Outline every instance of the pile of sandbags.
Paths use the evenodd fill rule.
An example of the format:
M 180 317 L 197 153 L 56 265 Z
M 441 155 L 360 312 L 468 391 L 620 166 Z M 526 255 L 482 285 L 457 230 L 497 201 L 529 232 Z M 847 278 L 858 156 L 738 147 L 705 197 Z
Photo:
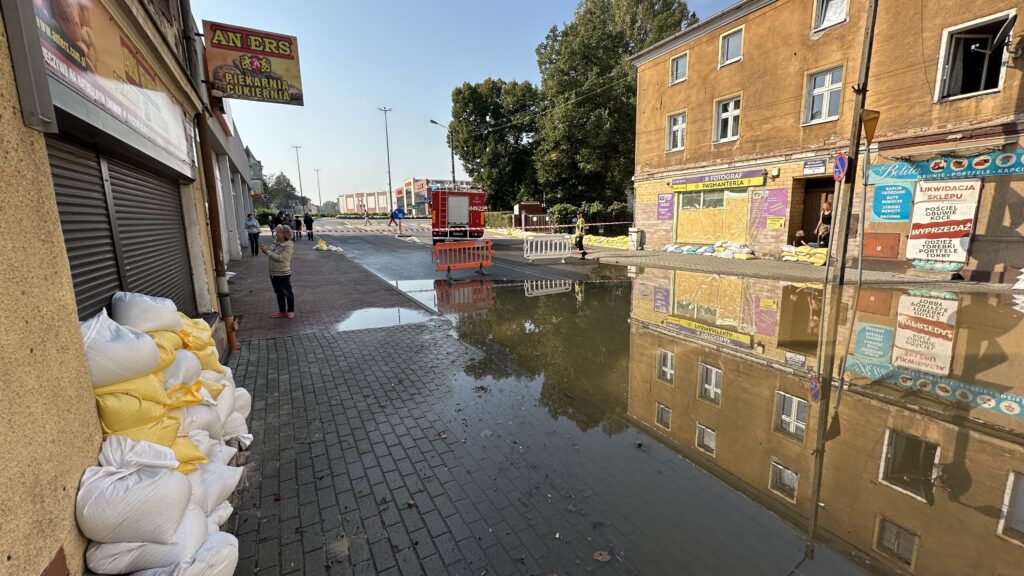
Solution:
M 170 300 L 119 291 L 112 300 L 112 319 L 105 310 L 80 325 L 104 438 L 99 466 L 88 469 L 82 479 L 78 495 L 77 518 L 83 534 L 91 540 L 86 558 L 90 570 L 100 574 L 143 573 L 151 576 L 232 574 L 237 560 L 237 539 L 218 530 L 233 511 L 228 499 L 239 483 L 243 468 L 228 466 L 238 449 L 225 443 L 230 440 L 245 449 L 252 441 L 245 422 L 251 408 L 250 393 L 236 386 L 230 369 L 221 365 L 209 324 L 180 314 Z
M 715 256 L 721 258 L 747 260 L 755 259 L 754 251 L 745 243 L 729 241 L 717 241 L 713 245 L 699 246 L 693 246 L 667 245 L 663 251 L 674 253 Z
M 828 248 L 814 248 L 807 246 L 795 246 L 787 244 L 782 246 L 781 260 L 788 262 L 796 262 L 809 263 L 818 266 L 822 266 L 827 262 L 828 256 Z

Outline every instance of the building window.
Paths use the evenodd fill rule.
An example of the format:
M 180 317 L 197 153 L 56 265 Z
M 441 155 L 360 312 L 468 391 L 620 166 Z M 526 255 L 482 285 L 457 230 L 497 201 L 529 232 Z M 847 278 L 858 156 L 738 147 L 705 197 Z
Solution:
M 671 60 L 670 69 L 671 67 L 670 80 L 672 84 L 686 80 L 687 76 L 688 62 L 688 53 L 676 57 Z
M 672 414 L 671 409 L 657 402 L 656 407 L 656 423 L 667 430 L 670 430 L 671 426 L 671 416 Z
M 699 365 L 699 376 L 698 380 L 700 397 L 719 405 L 721 398 L 722 370 L 701 363 Z
M 1001 86 L 1003 61 L 1008 30 L 1002 30 L 1011 16 L 1004 14 L 979 23 L 946 30 L 943 40 L 943 52 L 941 59 L 940 98 L 950 98 L 998 90 Z
M 770 463 L 770 489 L 790 500 L 795 500 L 799 478 L 799 474 L 796 473 L 777 462 L 773 460 Z
M 806 98 L 806 106 L 804 118 L 804 123 L 813 123 L 838 119 L 840 115 L 840 108 L 843 71 L 841 66 L 832 69 L 808 75 Z
M 775 418 L 775 429 L 798 439 L 804 440 L 807 417 L 808 403 L 804 400 L 777 390 L 776 395 Z
M 741 28 L 724 34 L 720 38 L 720 67 L 738 61 L 742 59 L 742 49 L 743 29 Z
M 815 23 L 814 30 L 820 30 L 838 24 L 846 20 L 847 8 L 847 0 L 816 0 L 815 13 Z
M 892 429 L 887 429 L 880 481 L 927 502 L 932 502 L 933 479 L 940 446 Z
M 715 455 L 716 445 L 716 437 L 717 435 L 715 431 L 706 427 L 699 423 L 697 423 L 696 447 L 711 455 Z
M 661 349 L 657 349 L 657 375 L 658 379 L 668 383 L 673 383 L 675 366 L 674 363 L 674 353 Z
M 686 117 L 686 113 L 682 113 L 673 115 L 668 118 L 668 127 L 667 150 L 672 151 L 683 150 L 685 143 Z
M 1003 536 L 1024 544 L 1024 473 L 1011 472 L 1002 514 L 999 524 L 998 531 Z
M 876 546 L 879 550 L 909 566 L 912 565 L 914 550 L 917 542 L 918 536 L 882 517 L 879 523 Z
M 740 97 L 733 97 L 717 101 L 715 105 L 716 111 L 715 138 L 715 142 L 725 142 L 735 140 L 739 138 L 740 114 L 740 107 L 741 101 Z
M 709 191 L 687 192 L 679 193 L 679 206 L 680 210 L 688 210 L 711 209 L 724 208 L 725 202 L 725 193 L 722 189 L 717 191 Z

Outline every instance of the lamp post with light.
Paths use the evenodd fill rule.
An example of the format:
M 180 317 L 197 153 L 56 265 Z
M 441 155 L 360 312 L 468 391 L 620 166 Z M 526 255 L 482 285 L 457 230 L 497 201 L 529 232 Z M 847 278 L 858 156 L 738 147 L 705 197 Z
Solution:
M 431 118 L 430 123 L 446 129 L 448 142 L 451 154 L 451 165 L 452 187 L 453 190 L 457 190 L 455 166 L 454 144 L 450 126 L 439 123 Z

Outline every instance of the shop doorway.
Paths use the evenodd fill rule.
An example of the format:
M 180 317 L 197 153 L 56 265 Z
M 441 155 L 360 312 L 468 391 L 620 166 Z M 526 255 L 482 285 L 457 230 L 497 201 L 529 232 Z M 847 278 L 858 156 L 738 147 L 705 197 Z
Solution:
M 797 226 L 790 231 L 791 238 L 795 236 L 796 230 L 804 230 L 806 239 L 810 241 L 816 240 L 815 230 L 824 202 L 833 200 L 835 189 L 835 181 L 830 177 L 824 178 L 810 178 L 799 181 L 803 186 L 803 194 L 794 194 L 794 201 L 802 200 L 802 206 L 794 206 L 794 217 L 791 221 Z

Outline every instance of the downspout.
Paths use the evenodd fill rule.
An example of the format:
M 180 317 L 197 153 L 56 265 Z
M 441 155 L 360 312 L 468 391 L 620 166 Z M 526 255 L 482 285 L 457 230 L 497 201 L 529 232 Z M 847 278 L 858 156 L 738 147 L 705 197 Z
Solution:
M 221 316 L 227 325 L 230 332 L 233 327 L 233 312 L 231 307 L 230 296 L 222 250 L 223 245 L 220 226 L 220 206 L 213 164 L 213 153 L 210 143 L 210 130 L 206 113 L 202 111 L 196 115 L 199 129 L 199 146 L 205 186 L 207 190 L 208 217 L 210 224 L 210 233 L 213 252 L 215 279 Z

